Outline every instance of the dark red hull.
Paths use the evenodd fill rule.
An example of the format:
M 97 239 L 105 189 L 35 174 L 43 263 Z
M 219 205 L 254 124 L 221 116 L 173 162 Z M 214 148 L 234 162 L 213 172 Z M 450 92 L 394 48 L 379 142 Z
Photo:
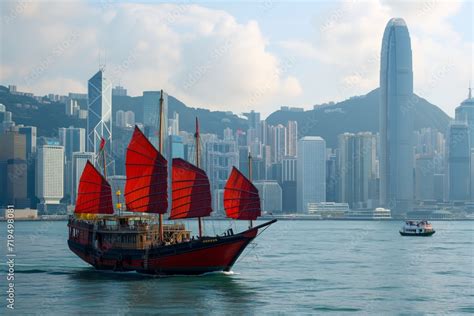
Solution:
M 90 244 L 84 245 L 70 239 L 68 243 L 70 249 L 83 260 L 98 269 L 102 270 L 125 271 L 136 271 L 142 273 L 164 275 L 178 274 L 193 275 L 217 271 L 229 271 L 240 255 L 251 241 L 257 236 L 259 228 L 272 224 L 275 220 L 237 234 L 228 236 L 205 237 L 196 240 L 165 246 L 155 247 L 147 250 L 139 249 L 107 249 L 97 250 Z

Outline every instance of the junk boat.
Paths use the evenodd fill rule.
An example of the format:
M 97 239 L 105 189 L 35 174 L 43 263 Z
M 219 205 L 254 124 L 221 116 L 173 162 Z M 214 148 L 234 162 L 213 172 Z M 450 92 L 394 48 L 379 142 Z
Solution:
M 425 237 L 433 235 L 435 232 L 433 229 L 431 224 L 427 221 L 406 221 L 405 224 L 400 231 L 400 235 L 405 236 L 420 236 Z
M 68 245 L 71 251 L 98 270 L 135 271 L 141 273 L 163 275 L 177 274 L 194 275 L 217 271 L 229 271 L 250 242 L 271 224 L 276 223 L 275 219 L 254 227 L 252 221 L 257 219 L 261 214 L 260 201 L 258 191 L 251 181 L 251 158 L 249 154 L 249 179 L 233 167 L 224 189 L 224 206 L 228 219 L 249 221 L 249 228 L 236 234 L 231 228 L 219 236 L 206 236 L 203 232 L 202 222 L 204 217 L 210 216 L 212 211 L 210 185 L 206 172 L 200 168 L 199 136 L 199 125 L 196 117 L 196 166 L 180 158 L 173 158 L 171 165 L 171 200 L 169 220 L 196 218 L 199 225 L 199 235 L 191 238 L 191 232 L 181 223 L 163 224 L 163 216 L 168 210 L 168 161 L 162 156 L 163 146 L 163 131 L 160 124 L 159 152 L 136 125 L 126 153 L 126 181 L 124 191 L 125 211 L 120 202 L 121 190 L 116 193 L 119 202 L 113 207 L 111 186 L 107 180 L 104 146 L 104 139 L 101 143 L 99 157 L 102 157 L 103 175 L 89 160 L 86 164 L 80 179 L 75 210 L 68 222 L 69 234 Z M 161 96 L 160 101 L 160 123 L 163 119 L 163 100 Z

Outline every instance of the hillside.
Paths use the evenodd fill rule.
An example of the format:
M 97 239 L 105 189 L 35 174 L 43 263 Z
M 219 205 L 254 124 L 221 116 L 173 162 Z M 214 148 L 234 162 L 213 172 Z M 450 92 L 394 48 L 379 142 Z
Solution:
M 378 132 L 378 118 L 379 90 L 375 89 L 366 95 L 352 98 L 335 104 L 315 106 L 315 109 L 303 112 L 277 111 L 271 114 L 266 120 L 268 124 L 286 124 L 288 120 L 294 120 L 298 122 L 299 136 L 317 135 L 326 139 L 328 147 L 334 148 L 337 143 L 337 135 L 346 132 L 356 132 L 363 131 Z M 18 124 L 38 126 L 38 136 L 57 136 L 59 127 L 77 126 L 85 128 L 87 122 L 66 116 L 64 112 L 64 105 L 60 103 L 41 104 L 31 97 L 10 94 L 7 88 L 0 86 L 0 103 L 6 105 L 7 110 L 13 112 L 13 120 Z M 176 111 L 180 116 L 180 129 L 190 132 L 194 132 L 194 120 L 197 115 L 201 121 L 201 132 L 206 133 L 214 133 L 221 136 L 225 127 L 246 130 L 246 120 L 230 112 L 212 111 L 206 109 L 189 107 L 174 97 L 169 96 L 169 115 Z M 450 118 L 436 106 L 415 95 L 414 107 L 415 111 L 415 129 L 426 127 L 435 128 L 444 133 L 448 125 Z M 114 119 L 116 110 L 131 110 L 135 112 L 137 121 L 143 120 L 142 97 L 114 96 L 113 101 Z
M 18 124 L 22 124 L 28 126 L 37 126 L 37 136 L 58 136 L 58 127 L 66 127 L 73 126 L 85 128 L 86 126 L 86 120 L 81 120 L 66 116 L 64 103 L 53 102 L 49 104 L 41 104 L 36 99 L 26 96 L 10 94 L 7 87 L 0 86 L 0 103 L 5 104 L 7 111 L 12 111 L 13 120 Z
M 58 135 L 58 128 L 72 126 L 81 127 L 86 128 L 86 121 L 73 118 L 65 115 L 65 106 L 58 102 L 52 102 L 49 104 L 42 104 L 33 98 L 27 96 L 10 94 L 7 87 L 0 86 L 0 102 L 6 106 L 7 111 L 11 111 L 13 115 L 13 120 L 18 124 L 37 126 L 37 130 L 38 136 L 45 136 L 50 137 Z M 246 129 L 246 121 L 231 112 L 213 111 L 206 109 L 189 107 L 180 101 L 169 95 L 169 117 L 175 111 L 180 114 L 180 129 L 191 132 L 194 132 L 195 118 L 197 115 L 201 121 L 206 123 L 200 125 L 202 133 L 214 133 L 222 136 L 224 128 L 229 127 L 233 129 Z M 135 112 L 137 121 L 142 121 L 143 117 L 142 97 L 120 96 L 114 96 L 112 101 L 114 114 L 113 117 L 115 120 L 115 113 L 119 110 L 131 110 Z M 81 108 L 85 108 L 83 104 Z
M 276 111 L 269 116 L 266 120 L 268 124 L 285 124 L 289 120 L 294 120 L 298 122 L 299 136 L 314 135 L 323 137 L 327 141 L 327 146 L 333 148 L 337 146 L 337 136 L 342 133 L 347 132 L 358 132 L 363 131 L 378 132 L 379 124 L 379 89 L 375 89 L 366 95 L 358 97 L 353 97 L 344 101 L 330 105 L 326 105 L 316 106 L 315 109 L 303 112 Z M 435 128 L 444 133 L 448 126 L 450 117 L 436 106 L 430 103 L 424 99 L 415 95 L 413 104 L 414 114 L 414 129 L 417 130 L 426 127 L 430 127 Z

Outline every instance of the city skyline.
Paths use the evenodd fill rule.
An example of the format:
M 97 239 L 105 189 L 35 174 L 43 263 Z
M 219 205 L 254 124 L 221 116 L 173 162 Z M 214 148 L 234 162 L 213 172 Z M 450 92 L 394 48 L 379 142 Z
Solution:
M 414 92 L 436 104 L 451 116 L 472 76 L 472 67 L 465 67 L 472 45 L 472 32 L 469 21 L 471 2 L 446 2 L 420 3 L 400 5 L 376 1 L 361 4 L 349 2 L 310 3 L 295 7 L 279 3 L 245 4 L 241 6 L 219 3 L 203 5 L 171 4 L 108 3 L 101 5 L 83 2 L 64 4 L 60 3 L 50 8 L 46 2 L 22 7 L 20 13 L 12 14 L 16 8 L 12 2 L 2 2 L 7 22 L 2 44 L 13 48 L 5 53 L 0 74 L 0 81 L 17 85 L 20 91 L 30 91 L 36 94 L 75 92 L 84 93 L 86 89 L 83 79 L 95 70 L 98 64 L 106 63 L 115 85 L 125 85 L 132 95 L 140 95 L 141 91 L 162 89 L 193 106 L 221 110 L 238 107 L 245 111 L 255 107 L 265 116 L 282 105 L 308 108 L 316 104 L 343 100 L 351 96 L 366 93 L 377 87 L 377 72 L 374 67 L 378 62 L 380 52 L 378 42 L 382 39 L 383 26 L 390 17 L 399 16 L 405 18 L 411 29 L 414 55 Z M 21 48 L 25 43 L 10 38 L 10 27 L 18 34 L 35 34 L 40 44 L 35 49 L 36 57 L 25 60 L 25 54 L 12 55 L 10 51 Z M 163 22 L 163 33 L 151 31 L 140 22 L 130 28 L 129 20 L 145 20 L 151 13 Z M 175 31 L 184 25 L 192 26 L 196 40 L 188 43 Z M 202 36 L 207 36 L 206 49 L 190 49 L 198 54 L 190 59 L 183 49 L 198 48 Z M 58 23 L 66 26 L 59 32 L 51 27 L 50 16 Z M 360 41 L 360 49 L 346 54 L 353 41 Z M 244 45 L 250 45 L 253 50 L 238 54 Z M 441 54 L 446 44 L 452 48 L 449 55 Z M 237 72 L 251 70 L 254 75 L 250 78 Z M 122 43 L 126 49 L 114 49 L 116 41 Z M 68 18 L 72 18 L 81 27 L 73 28 Z M 221 35 L 214 31 L 223 25 L 227 26 Z M 115 41 L 114 31 L 125 34 Z M 121 32 L 122 28 L 133 29 L 135 33 Z M 187 63 L 176 64 L 181 58 L 186 58 Z M 318 50 L 316 45 L 324 45 L 325 51 Z M 99 26 L 91 25 L 92 20 L 99 21 Z M 301 34 L 298 38 L 291 36 L 291 32 Z M 157 63 L 152 56 L 160 56 Z M 348 28 L 348 22 L 357 27 Z M 87 48 L 87 55 L 80 51 Z M 75 58 L 81 62 L 70 62 Z M 310 89 L 309 84 L 318 87 Z M 296 22 L 294 16 L 300 17 Z
M 417 66 L 416 47 L 412 48 L 412 36 L 404 19 L 395 17 L 388 20 L 378 46 L 380 58 L 369 68 L 379 71 L 379 88 L 367 94 L 379 114 L 378 125 L 367 128 L 367 124 L 355 128 L 346 124 L 359 115 L 360 106 L 343 120 L 336 117 L 335 124 L 340 126 L 333 131 L 331 124 L 325 127 L 330 133 L 314 132 L 311 126 L 324 124 L 300 107 L 281 105 L 277 121 L 265 119 L 265 110 L 256 103 L 251 106 L 231 107 L 233 111 L 217 112 L 224 115 L 219 122 L 209 122 L 205 118 L 202 125 L 215 124 L 212 132 L 202 133 L 200 159 L 203 168 L 209 177 L 212 196 L 212 206 L 218 215 L 223 212 L 223 193 L 227 178 L 234 166 L 246 174 L 252 170 L 252 178 L 266 196 L 261 203 L 273 208 L 267 211 L 274 213 L 295 212 L 309 214 L 332 214 L 337 217 L 352 210 L 374 210 L 380 207 L 391 209 L 394 216 L 405 216 L 412 212 L 415 203 L 416 210 L 422 209 L 425 201 L 436 200 L 440 209 L 442 203 L 468 202 L 474 199 L 474 171 L 469 136 L 474 129 L 474 116 L 471 112 L 472 98 L 470 87 L 468 99 L 458 103 L 455 120 L 435 112 L 439 109 L 414 94 L 414 70 Z M 192 163 L 195 159 L 194 129 L 180 123 L 180 115 L 185 114 L 189 124 L 189 116 L 179 110 L 189 106 L 161 87 L 145 85 L 138 98 L 130 96 L 130 83 L 113 85 L 117 72 L 113 67 L 107 67 L 106 56 L 102 56 L 98 68 L 87 82 L 88 94 L 68 90 L 66 95 L 49 94 L 41 97 L 12 85 L 8 85 L 8 94 L 33 98 L 40 104 L 51 102 L 64 106 L 63 114 L 71 121 L 69 128 L 58 127 L 52 136 L 39 133 L 41 153 L 53 144 L 63 148 L 63 206 L 74 205 L 78 178 L 87 158 L 94 154 L 107 156 L 95 156 L 95 167 L 102 171 L 106 162 L 108 166 L 102 174 L 124 182 L 125 173 L 125 150 L 136 125 L 155 147 L 163 153 L 171 170 L 172 158 L 182 158 Z M 37 175 L 51 167 L 48 161 L 41 161 L 31 153 L 33 126 L 16 125 L 9 108 L 2 107 L 3 118 L 2 125 L 3 138 L 22 139 L 24 133 L 27 150 L 24 157 L 5 156 L 3 162 L 10 174 L 23 165 L 36 161 Z M 15 188 L 28 189 L 28 198 L 10 193 L 3 201 L 29 201 L 34 205 L 36 199 L 48 201 L 39 195 L 31 196 L 32 170 L 27 170 L 22 179 L 15 182 Z M 331 102 L 314 108 L 313 112 L 345 114 L 346 107 Z M 427 105 L 435 116 L 414 128 L 415 114 Z M 207 69 L 183 84 L 185 89 L 191 89 L 207 77 Z M 183 18 L 186 11 L 200 6 L 183 5 L 177 19 Z M 217 59 L 231 53 L 224 50 L 213 55 Z M 130 62 L 124 70 L 138 68 L 138 64 Z M 352 95 L 347 101 L 356 102 L 363 99 Z M 15 152 L 20 145 L 11 145 L 8 152 Z M 238 125 L 230 124 L 231 117 L 240 121 Z M 31 108 L 29 104 L 15 104 L 20 107 Z M 147 6 L 137 5 L 139 13 Z M 258 92 L 252 102 L 263 96 Z M 173 114 L 169 108 L 169 102 L 173 102 Z M 466 135 L 461 142 L 458 135 Z M 460 176 L 463 183 L 455 183 Z M 369 125 L 373 125 L 375 119 L 370 119 Z M 60 204 L 57 199 L 50 204 Z M 290 63 L 287 70 L 295 66 Z M 219 87 L 215 86 L 216 97 Z
M 64 314 L 113 315 L 169 314 L 186 315 L 313 315 L 326 314 L 389 315 L 473 313 L 474 255 L 474 54 L 474 0 L 320 0 L 298 1 L 263 0 L 251 1 L 75 0 L 0 0 L 0 225 L 4 256 L 3 309 L 6 313 L 60 315 Z

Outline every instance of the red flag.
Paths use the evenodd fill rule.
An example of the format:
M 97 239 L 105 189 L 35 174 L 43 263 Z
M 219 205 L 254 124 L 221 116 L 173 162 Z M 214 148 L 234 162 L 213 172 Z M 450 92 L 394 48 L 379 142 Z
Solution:
M 101 150 L 103 150 L 106 142 L 104 138 L 101 138 L 100 149 Z

